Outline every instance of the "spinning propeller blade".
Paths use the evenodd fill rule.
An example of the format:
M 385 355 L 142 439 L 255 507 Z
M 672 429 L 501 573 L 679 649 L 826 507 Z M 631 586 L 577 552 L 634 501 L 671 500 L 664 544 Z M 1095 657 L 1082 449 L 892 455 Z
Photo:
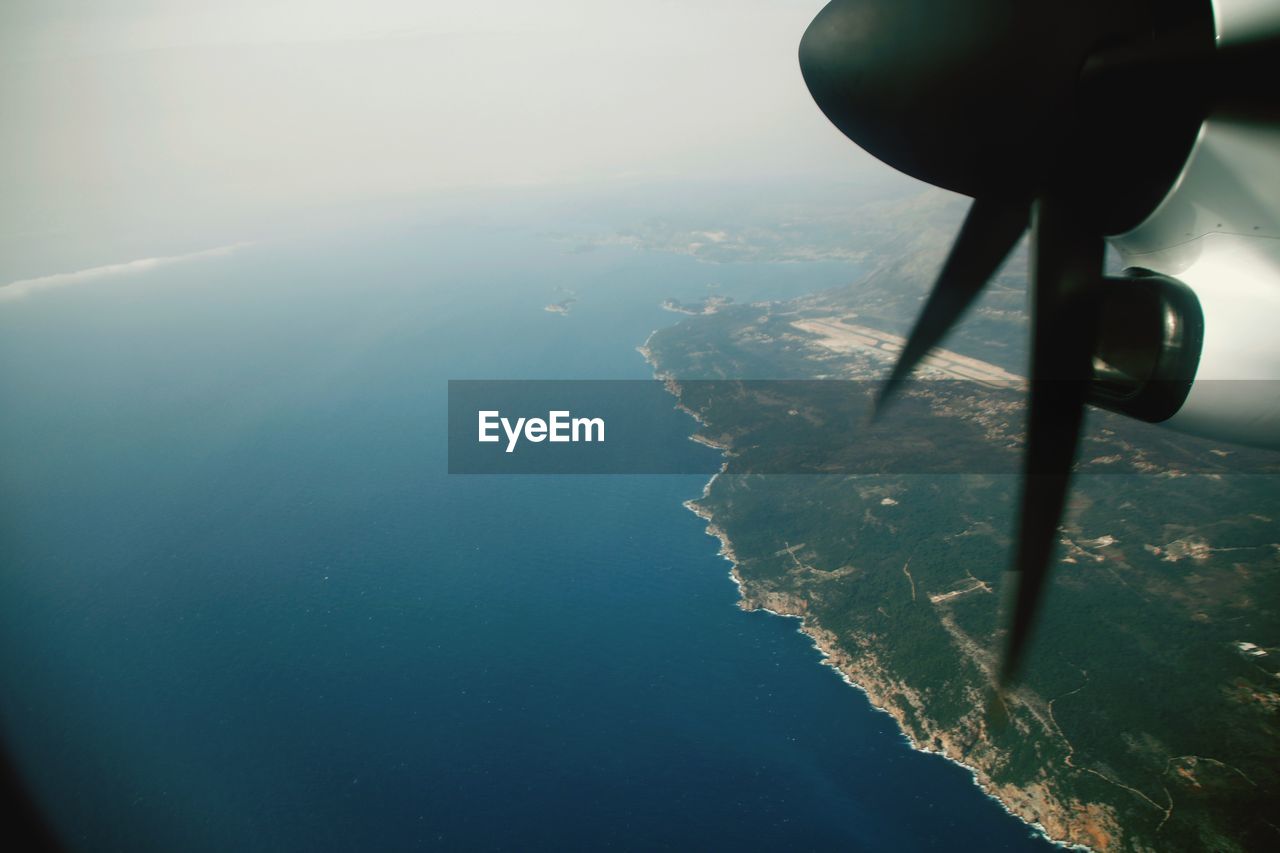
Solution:
M 1012 249 L 1026 228 L 1028 213 L 1026 204 L 978 200 L 971 206 L 965 221 L 889 379 L 881 388 L 876 404 L 876 415 L 880 414 L 895 390 L 963 314 Z
M 1095 322 L 1093 299 L 1102 276 L 1104 245 L 1102 238 L 1081 227 L 1068 206 L 1046 197 L 1036 204 L 1033 251 L 1031 384 L 1017 540 L 1013 567 L 1016 589 L 1011 627 L 999 676 L 1001 686 L 1009 684 L 1018 673 L 1048 572 L 1066 499 L 1092 374 Z

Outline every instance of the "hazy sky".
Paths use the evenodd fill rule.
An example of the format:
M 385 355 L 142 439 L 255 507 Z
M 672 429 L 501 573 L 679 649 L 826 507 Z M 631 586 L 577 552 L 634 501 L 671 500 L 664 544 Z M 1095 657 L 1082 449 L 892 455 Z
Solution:
M 0 197 L 4 197 L 0 249 L 32 255 L 33 247 L 100 245 L 99 255 L 123 239 L 137 257 L 255 238 L 254 223 L 309 207 L 458 187 L 591 186 L 702 178 L 742 181 L 821 174 L 848 179 L 869 160 L 831 128 L 807 96 L 796 62 L 797 41 L 824 0 L 489 0 L 485 3 L 305 0 L 5 0 L 0 11 Z M 60 271 L 30 268 L 28 276 Z

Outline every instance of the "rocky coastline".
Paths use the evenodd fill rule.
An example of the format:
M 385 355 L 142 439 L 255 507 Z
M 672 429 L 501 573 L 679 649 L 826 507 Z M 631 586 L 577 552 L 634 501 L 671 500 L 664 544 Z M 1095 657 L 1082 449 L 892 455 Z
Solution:
M 881 667 L 872 649 L 848 650 L 838 637 L 815 620 L 802 597 L 763 589 L 742 575 L 733 542 L 701 500 L 686 501 L 684 506 L 706 522 L 706 533 L 720 541 L 720 553 L 731 565 L 729 574 L 739 591 L 738 606 L 745 611 L 763 610 L 775 615 L 798 620 L 798 630 L 812 640 L 815 649 L 822 655 L 820 663 L 834 669 L 846 684 L 864 693 L 871 705 L 894 719 L 909 746 L 916 751 L 937 755 L 970 771 L 975 785 L 1009 812 L 1052 843 L 1071 849 L 1101 851 L 1113 849 L 1120 833 L 1110 810 L 1103 806 L 1059 799 L 1048 780 L 1027 788 L 994 783 L 985 767 L 1000 757 L 979 733 L 977 744 L 965 745 L 974 732 L 952 732 L 932 724 L 923 712 L 916 715 L 925 731 L 917 732 L 896 700 L 904 699 L 920 713 L 926 708 L 914 690 Z
M 745 611 L 763 610 L 775 615 L 798 620 L 798 630 L 809 638 L 822 657 L 819 662 L 834 669 L 846 684 L 863 692 L 872 706 L 893 718 L 908 745 L 916 751 L 937 755 L 968 770 L 979 789 L 1050 842 L 1069 849 L 1099 851 L 1117 849 L 1122 834 L 1113 811 L 1104 805 L 1068 800 L 1058 796 L 1047 776 L 1030 786 L 999 785 L 990 774 L 1002 757 L 986 736 L 985 701 L 975 696 L 974 711 L 964 719 L 964 731 L 947 730 L 929 719 L 923 698 L 904 681 L 882 667 L 869 640 L 850 637 L 852 647 L 817 621 L 803 596 L 771 590 L 742 574 L 741 561 L 729 535 L 716 518 L 709 501 L 715 480 L 726 473 L 727 461 L 707 483 L 700 498 L 686 501 L 683 505 L 706 523 L 706 533 L 720 541 L 719 554 L 730 563 L 729 575 L 739 591 L 738 606 Z M 646 342 L 637 349 L 676 399 L 676 407 L 703 426 L 703 419 L 681 401 L 679 381 L 661 371 Z M 725 443 L 694 434 L 691 439 L 727 453 L 731 448 Z M 903 702 L 913 709 L 914 724 L 904 711 Z

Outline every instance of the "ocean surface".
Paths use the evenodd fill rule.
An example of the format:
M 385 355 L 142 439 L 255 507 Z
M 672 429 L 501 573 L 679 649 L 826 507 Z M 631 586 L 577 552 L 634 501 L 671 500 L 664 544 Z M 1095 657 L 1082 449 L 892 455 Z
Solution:
M 740 611 L 717 543 L 681 502 L 700 493 L 704 477 L 449 477 L 445 472 L 446 380 L 469 378 L 649 378 L 636 348 L 654 328 L 680 319 L 658 308 L 661 298 L 698 299 L 711 284 L 739 300 L 782 298 L 856 279 L 857 266 L 839 263 L 707 265 L 684 256 L 608 247 L 583 252 L 537 228 L 496 221 L 401 218 L 373 226 L 249 246 L 232 254 L 41 292 L 0 306 L 0 719 L 21 766 L 68 843 L 83 850 L 718 849 L 1019 850 L 1048 847 L 973 785 L 966 770 L 909 749 L 893 723 L 825 666 L 793 620 Z M 542 311 L 569 289 L 578 297 L 567 317 Z

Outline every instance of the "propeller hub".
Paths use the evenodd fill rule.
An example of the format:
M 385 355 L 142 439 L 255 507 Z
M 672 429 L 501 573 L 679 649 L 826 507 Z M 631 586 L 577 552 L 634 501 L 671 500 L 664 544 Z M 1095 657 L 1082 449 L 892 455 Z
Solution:
M 1109 230 L 1150 211 L 1177 177 L 1203 118 L 1204 101 L 1185 80 L 1169 81 L 1167 69 L 1131 68 L 1082 84 L 1082 72 L 1117 46 L 1192 42 L 1196 51 L 1213 53 L 1213 21 L 1210 0 L 1076 0 L 1070 4 L 1013 0 L 833 0 L 815 18 L 800 41 L 801 72 L 817 104 L 838 129 L 874 156 L 914 178 L 969 196 L 1027 201 L 1050 184 L 1074 189 L 1099 208 L 1098 192 L 1122 196 L 1100 220 Z
M 1035 179 L 1035 158 L 1030 144 L 1047 120 L 1059 116 L 1069 100 L 1074 68 L 1056 69 L 1035 50 L 1045 25 L 1019 9 L 1036 4 L 991 0 L 932 2 L 928 0 L 834 0 L 816 16 L 801 40 L 799 56 L 802 74 L 818 106 L 841 131 L 874 156 L 912 177 L 971 196 L 1027 197 Z

